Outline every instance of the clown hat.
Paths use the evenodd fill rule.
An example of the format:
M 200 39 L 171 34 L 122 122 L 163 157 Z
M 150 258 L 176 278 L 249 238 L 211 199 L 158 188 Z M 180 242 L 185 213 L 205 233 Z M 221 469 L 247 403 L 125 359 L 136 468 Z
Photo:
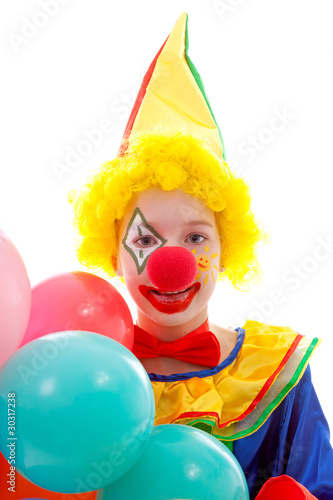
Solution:
M 143 80 L 124 133 L 123 140 L 118 155 L 122 155 L 126 152 L 128 140 L 132 134 L 149 131 L 161 124 L 176 130 L 185 130 L 189 134 L 203 139 L 209 144 L 212 151 L 222 160 L 226 160 L 223 139 L 206 95 L 201 77 L 188 55 L 188 31 L 187 27 L 188 19 L 187 13 L 183 13 L 178 19 L 173 30 L 164 43 L 152 62 Z

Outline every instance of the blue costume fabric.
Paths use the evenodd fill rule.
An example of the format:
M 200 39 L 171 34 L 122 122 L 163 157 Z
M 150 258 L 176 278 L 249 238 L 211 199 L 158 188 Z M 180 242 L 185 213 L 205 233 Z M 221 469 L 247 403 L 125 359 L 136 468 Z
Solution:
M 247 479 L 251 500 L 256 496 L 265 482 L 271 477 L 287 474 L 304 486 L 316 497 L 320 500 L 333 500 L 333 450 L 330 443 L 330 433 L 328 424 L 321 407 L 311 380 L 310 366 L 308 365 L 299 383 L 295 386 L 262 426 L 252 435 L 234 441 L 233 450 L 235 456 L 241 465 Z

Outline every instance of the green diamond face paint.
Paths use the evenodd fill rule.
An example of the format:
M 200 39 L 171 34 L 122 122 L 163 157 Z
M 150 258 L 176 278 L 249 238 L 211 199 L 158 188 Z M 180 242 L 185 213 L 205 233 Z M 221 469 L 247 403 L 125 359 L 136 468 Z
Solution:
M 167 241 L 159 235 L 155 229 L 147 222 L 139 208 L 136 207 L 127 227 L 126 233 L 122 241 L 124 247 L 131 255 L 137 267 L 138 274 L 140 274 L 146 266 L 148 258 L 156 249 L 162 247 Z M 146 239 L 151 241 L 150 244 L 145 247 L 143 244 L 139 247 L 138 242 L 142 242 Z

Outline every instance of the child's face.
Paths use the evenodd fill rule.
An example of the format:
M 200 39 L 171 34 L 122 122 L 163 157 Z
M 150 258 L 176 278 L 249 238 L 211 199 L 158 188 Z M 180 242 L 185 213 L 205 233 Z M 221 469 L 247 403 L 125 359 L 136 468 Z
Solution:
M 202 202 L 181 190 L 164 191 L 158 188 L 141 192 L 130 201 L 120 226 L 119 241 L 119 272 L 124 276 L 127 289 L 138 307 L 143 314 L 158 324 L 168 326 L 182 325 L 197 315 L 206 307 L 216 285 L 219 268 L 220 256 L 220 241 L 214 212 L 205 206 Z M 195 255 L 198 268 L 197 275 L 193 283 L 200 283 L 200 287 L 196 287 L 179 295 L 175 294 L 162 297 L 154 292 L 149 290 L 147 295 L 147 288 L 156 289 L 148 277 L 146 267 L 147 261 L 151 253 L 161 246 L 178 246 L 185 247 Z M 164 306 L 160 308 L 156 301 L 163 300 Z M 154 300 L 150 300 L 150 294 L 154 294 Z M 141 292 L 145 288 L 145 295 Z M 140 285 L 146 285 L 140 289 Z

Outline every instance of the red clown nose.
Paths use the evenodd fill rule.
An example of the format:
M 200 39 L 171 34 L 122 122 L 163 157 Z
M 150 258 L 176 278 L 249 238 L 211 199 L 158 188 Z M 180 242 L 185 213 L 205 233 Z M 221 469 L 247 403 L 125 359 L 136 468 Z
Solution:
M 154 286 L 164 291 L 175 291 L 184 290 L 193 283 L 197 273 L 197 262 L 195 256 L 190 251 L 183 247 L 176 246 L 172 247 L 162 247 L 154 251 L 149 258 L 147 264 L 147 273 L 150 280 Z

